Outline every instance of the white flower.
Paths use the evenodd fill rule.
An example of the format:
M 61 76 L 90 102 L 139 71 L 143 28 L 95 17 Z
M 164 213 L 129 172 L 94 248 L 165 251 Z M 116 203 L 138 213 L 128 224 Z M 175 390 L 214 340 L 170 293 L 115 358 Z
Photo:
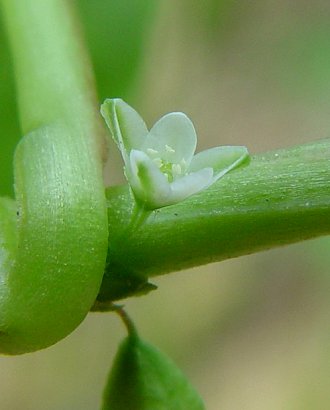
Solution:
M 176 112 L 170 113 L 162 117 L 149 131 L 138 113 L 121 99 L 106 99 L 101 108 L 101 112 L 123 157 L 125 165 L 125 174 L 137 201 L 143 204 L 145 208 L 154 209 L 177 203 L 198 192 L 208 187 L 228 172 L 240 164 L 248 155 L 247 148 L 242 146 L 228 146 L 212 148 L 199 153 L 194 156 L 197 142 L 196 132 L 191 121 L 184 113 Z

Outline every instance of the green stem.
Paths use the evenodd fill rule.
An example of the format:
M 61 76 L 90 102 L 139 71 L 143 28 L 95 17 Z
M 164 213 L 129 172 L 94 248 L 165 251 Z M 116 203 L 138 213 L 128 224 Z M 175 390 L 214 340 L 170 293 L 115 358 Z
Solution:
M 130 338 L 138 338 L 138 335 L 137 330 L 132 320 L 122 306 L 114 305 L 114 310 L 119 316 L 123 322 L 127 330 L 128 334 Z
M 114 234 L 109 239 L 108 262 L 99 299 L 123 297 L 128 281 L 144 283 L 147 278 L 195 266 L 239 256 L 296 242 L 330 233 L 330 139 L 253 156 L 250 163 L 231 172 L 210 188 L 178 204 L 154 211 L 140 229 L 136 230 L 130 238 L 123 238 L 118 242 L 129 218 L 132 205 L 127 187 L 108 188 L 107 195 L 110 206 L 108 210 L 109 226 Z M 114 281 L 123 277 L 122 287 Z
M 103 128 L 100 122 L 88 60 L 84 51 L 76 20 L 67 0 L 1 0 L 1 6 L 9 37 L 14 64 L 22 129 L 25 136 L 17 148 L 14 161 L 16 202 L 0 199 L 0 246 L 5 251 L 0 253 L 0 351 L 12 354 L 23 353 L 49 346 L 67 335 L 81 322 L 94 302 L 102 277 L 106 255 L 107 241 L 107 218 L 102 173 L 104 150 Z
M 99 111 L 96 99 L 94 81 L 89 60 L 83 45 L 82 36 L 75 11 L 69 1 L 63 0 L 24 0 L 24 2 L 17 0 L 0 0 L 9 38 L 14 64 L 20 118 L 23 134 L 56 120 L 66 118 L 70 122 L 74 121 L 93 125 L 93 131 L 97 130 L 95 137 L 102 135 L 102 130 L 98 119 Z

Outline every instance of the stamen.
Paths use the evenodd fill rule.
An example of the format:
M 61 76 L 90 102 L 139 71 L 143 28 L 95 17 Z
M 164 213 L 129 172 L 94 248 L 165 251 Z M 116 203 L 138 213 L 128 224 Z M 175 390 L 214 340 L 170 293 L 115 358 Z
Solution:
M 166 152 L 173 153 L 175 153 L 175 150 L 170 146 L 166 144 L 165 146 Z
M 146 150 L 149 155 L 152 156 L 159 155 L 159 152 L 158 151 L 151 148 L 147 148 L 147 150 Z
M 163 165 L 163 160 L 162 162 L 161 158 L 154 158 L 153 161 L 158 167 L 159 168 L 161 168 Z
M 172 173 L 176 175 L 181 175 L 182 173 L 181 165 L 179 164 L 172 164 Z
M 181 170 L 182 174 L 187 168 L 187 163 L 185 159 L 183 158 L 180 162 L 181 169 L 182 171 Z

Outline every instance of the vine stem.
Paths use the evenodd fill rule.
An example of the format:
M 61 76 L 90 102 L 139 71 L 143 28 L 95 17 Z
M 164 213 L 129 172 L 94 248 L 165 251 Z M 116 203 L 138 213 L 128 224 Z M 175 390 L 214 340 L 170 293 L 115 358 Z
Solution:
M 108 200 L 112 205 L 108 210 L 108 222 L 113 234 L 109 239 L 108 262 L 101 289 L 103 301 L 112 295 L 111 286 L 114 278 L 124 274 L 128 283 L 130 278 L 140 277 L 146 280 L 151 277 L 276 247 L 324 235 L 330 235 L 330 138 L 307 144 L 252 156 L 249 164 L 244 165 L 233 171 L 208 189 L 180 203 L 153 211 L 141 229 L 135 231 L 134 235 L 129 238 L 123 234 L 126 228 L 126 221 L 131 217 L 132 201 L 128 186 L 108 188 L 107 193 Z M 121 294 L 124 294 L 125 282 Z
M 129 336 L 133 338 L 138 338 L 138 333 L 136 328 L 132 320 L 123 307 L 124 306 L 118 305 L 113 305 L 113 308 L 114 310 L 119 316 L 123 322 L 127 330 Z
M 96 101 L 92 74 L 72 2 L 63 0 L 0 0 L 1 9 L 7 30 L 14 67 L 21 128 L 24 136 L 17 147 L 14 161 L 16 202 L 0 198 L 0 248 L 0 295 L 0 353 L 19 354 L 41 349 L 53 344 L 66 336 L 76 328 L 84 318 L 95 301 L 102 278 L 106 259 L 108 235 L 106 205 L 102 175 L 105 143 L 104 132 Z

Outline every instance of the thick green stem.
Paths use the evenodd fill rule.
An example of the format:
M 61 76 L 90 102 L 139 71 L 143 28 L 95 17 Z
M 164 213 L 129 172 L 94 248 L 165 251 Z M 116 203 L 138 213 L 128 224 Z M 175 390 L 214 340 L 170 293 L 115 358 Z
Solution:
M 13 354 L 28 352 L 51 345 L 71 332 L 84 318 L 94 301 L 102 279 L 107 249 L 107 218 L 102 173 L 104 141 L 88 63 L 73 14 L 68 1 L 60 0 L 1 0 L 1 4 L 11 46 L 17 86 L 20 117 L 24 137 L 17 148 L 14 160 L 16 203 L 0 198 L 0 351 Z
M 100 121 L 94 117 L 99 117 L 98 107 L 96 103 L 94 82 L 89 61 L 85 50 L 83 46 L 82 37 L 75 13 L 68 0 L 1 0 L 2 9 L 9 37 L 15 71 L 16 86 L 18 91 L 18 101 L 20 118 L 23 134 L 59 119 L 65 118 L 78 123 L 90 124 L 99 131 L 96 136 L 100 135 Z
M 126 187 L 109 188 L 107 192 L 109 207 L 108 212 L 109 226 L 114 234 L 109 239 L 108 261 L 99 300 L 121 297 L 139 287 L 150 277 L 186 268 L 239 256 L 323 235 L 330 234 L 330 139 L 309 144 L 253 156 L 250 162 L 233 171 L 208 189 L 176 205 L 153 211 L 145 223 L 129 236 L 121 236 L 125 230 L 132 211 L 132 200 Z

